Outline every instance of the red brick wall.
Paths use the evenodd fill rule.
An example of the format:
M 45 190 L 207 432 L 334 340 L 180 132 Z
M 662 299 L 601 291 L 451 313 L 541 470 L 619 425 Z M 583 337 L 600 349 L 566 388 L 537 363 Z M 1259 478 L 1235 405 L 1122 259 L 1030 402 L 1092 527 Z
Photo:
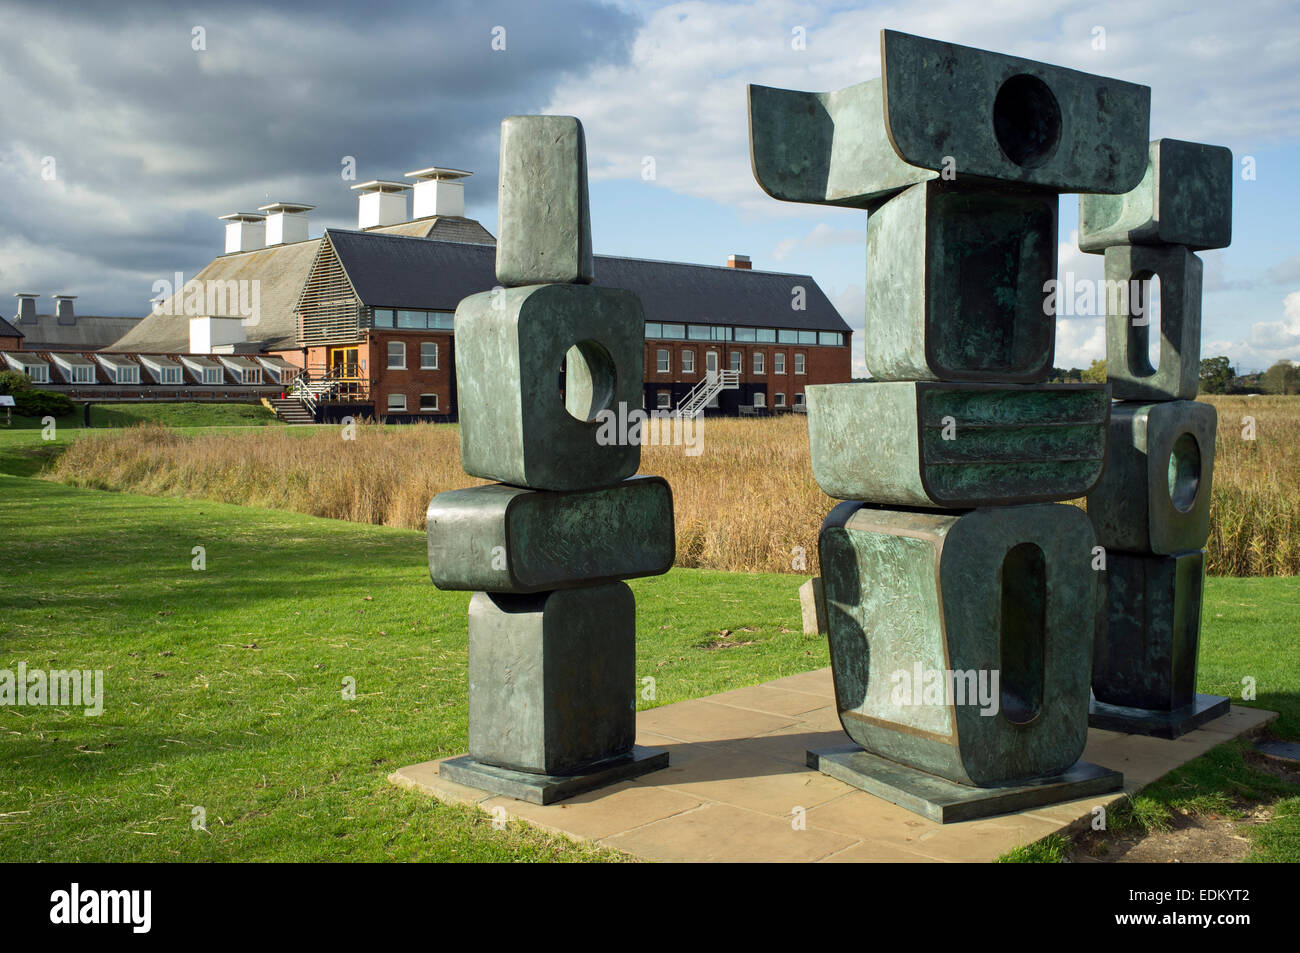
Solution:
M 22 349 L 22 344 L 23 338 L 19 337 L 3 336 L 0 339 L 0 350 L 17 351 Z
M 843 383 L 851 381 L 851 347 L 847 345 L 838 347 L 788 344 L 651 340 L 646 340 L 644 376 L 647 391 L 653 393 L 656 385 L 684 385 L 690 388 L 702 380 L 707 368 L 705 354 L 708 350 L 717 350 L 720 370 L 730 369 L 730 353 L 738 350 L 742 355 L 740 382 L 743 389 L 747 385 L 759 385 L 765 389 L 768 409 L 773 408 L 776 393 L 785 394 L 787 408 L 794 406 L 796 393 L 806 393 L 805 389 L 809 384 Z M 670 372 L 658 373 L 657 354 L 661 348 L 670 351 Z M 695 373 L 683 373 L 682 355 L 683 351 L 694 351 Z M 764 372 L 758 375 L 752 371 L 755 352 L 764 354 Z M 795 374 L 795 354 L 805 354 L 805 374 Z M 785 373 L 777 374 L 775 368 L 775 356 L 778 352 L 785 355 Z M 654 401 L 648 398 L 648 406 L 654 407 Z
M 439 410 L 426 412 L 429 416 L 445 416 L 455 412 L 452 335 L 449 331 L 410 331 L 385 329 L 369 331 L 368 341 L 362 345 L 362 359 L 366 361 L 367 373 L 373 383 L 371 392 L 377 414 L 388 413 L 388 394 L 399 393 L 406 395 L 406 414 L 419 414 L 421 394 L 437 394 Z M 405 369 L 390 369 L 387 365 L 388 343 L 401 340 L 406 346 Z M 422 342 L 438 343 L 438 368 L 434 370 L 420 368 Z

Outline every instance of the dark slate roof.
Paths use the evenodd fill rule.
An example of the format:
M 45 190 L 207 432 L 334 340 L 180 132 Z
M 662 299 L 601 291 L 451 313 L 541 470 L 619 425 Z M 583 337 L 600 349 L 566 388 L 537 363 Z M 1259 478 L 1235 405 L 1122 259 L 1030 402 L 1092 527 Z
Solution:
M 0 337 L 24 337 L 24 334 L 12 324 L 3 318 L 0 318 Z
M 762 327 L 850 332 L 850 328 L 810 276 L 608 256 L 595 256 L 596 285 L 630 290 L 640 297 L 647 321 L 676 323 L 697 322 Z M 362 303 L 370 307 L 453 311 L 462 298 L 496 287 L 494 246 L 345 230 L 327 229 L 326 234 Z M 791 306 L 795 286 L 805 288 L 805 310 L 795 311 Z

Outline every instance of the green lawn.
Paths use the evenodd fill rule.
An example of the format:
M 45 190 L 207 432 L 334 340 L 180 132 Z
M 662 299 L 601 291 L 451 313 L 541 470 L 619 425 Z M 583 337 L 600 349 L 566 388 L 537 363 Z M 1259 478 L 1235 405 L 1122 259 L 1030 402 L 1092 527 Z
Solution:
M 441 593 L 428 582 L 422 534 L 234 506 L 73 489 L 45 481 L 0 476 L 0 518 L 8 536 L 0 554 L 0 667 L 103 669 L 106 708 L 99 718 L 52 708 L 0 707 L 0 860 L 167 860 L 583 859 L 606 855 L 520 826 L 497 832 L 483 816 L 392 787 L 385 777 L 398 766 L 466 750 L 466 593 Z M 678 570 L 665 577 L 631 583 L 638 596 L 638 677 L 654 676 L 661 704 L 828 665 L 825 641 L 800 634 L 796 578 Z M 754 645 L 721 650 L 704 648 L 724 628 Z M 191 569 L 194 546 L 206 547 L 206 570 Z M 206 811 L 207 832 L 190 827 L 195 806 Z M 342 698 L 343 678 L 355 679 L 356 700 Z
M 0 475 L 0 669 L 103 669 L 106 711 L 96 718 L 75 710 L 0 706 L 0 860 L 506 860 L 607 858 L 611 855 L 516 825 L 498 832 L 483 815 L 394 788 L 385 779 L 398 766 L 466 750 L 466 593 L 441 593 L 428 582 L 422 534 L 237 506 L 75 489 L 46 481 Z M 802 636 L 796 590 L 801 577 L 675 570 L 667 576 L 632 582 L 638 598 L 638 678 L 655 677 L 659 705 L 828 665 L 825 639 Z M 1240 697 L 1243 676 L 1256 678 L 1259 706 L 1282 712 L 1275 734 L 1300 740 L 1300 670 L 1294 641 L 1300 579 L 1208 579 L 1206 588 L 1200 689 Z M 1257 834 L 1260 859 L 1300 859 L 1300 789 L 1263 780 L 1235 744 L 1221 747 L 1143 792 L 1159 803 L 1142 816 L 1176 805 L 1223 806 L 1231 796 L 1283 798 L 1277 819 Z M 725 628 L 743 646 L 717 649 L 717 636 Z M 195 546 L 205 547 L 206 570 L 191 569 Z M 191 827 L 195 807 L 206 812 L 207 831 Z M 342 698 L 343 679 L 355 679 L 356 700 Z M 1014 859 L 1051 859 L 1031 849 Z
M 221 403 L 180 402 L 176 403 L 140 403 L 92 404 L 90 412 L 90 428 L 110 427 L 117 428 L 153 422 L 175 427 L 248 426 L 283 425 L 281 421 L 261 403 Z M 39 429 L 43 427 L 42 418 L 14 415 L 8 427 L 0 416 L 0 432 L 7 430 Z M 84 427 L 83 408 L 79 405 L 74 413 L 54 421 L 59 428 L 80 429 Z

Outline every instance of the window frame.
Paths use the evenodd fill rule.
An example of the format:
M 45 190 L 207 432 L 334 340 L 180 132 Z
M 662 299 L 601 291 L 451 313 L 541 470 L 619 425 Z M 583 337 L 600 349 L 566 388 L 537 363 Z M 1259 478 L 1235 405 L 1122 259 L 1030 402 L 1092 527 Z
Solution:
M 671 391 L 659 390 L 656 395 L 656 409 L 671 409 L 672 396 Z
M 766 397 L 765 393 L 760 391 L 754 393 L 752 406 L 761 409 L 766 409 Z
M 439 370 L 439 345 L 437 341 L 422 341 L 420 344 L 420 370 Z M 425 354 L 426 348 L 433 348 L 433 359 L 432 364 L 425 364 Z
M 773 369 L 773 373 L 782 375 L 786 374 L 786 367 L 785 352 L 774 352 Z
M 689 348 L 681 350 L 680 354 L 681 374 L 696 374 L 695 365 L 695 354 L 694 350 Z
M 666 348 L 658 348 L 656 358 L 656 372 L 660 374 L 671 374 L 671 350 Z
M 435 393 L 422 394 L 419 395 L 419 412 L 426 413 L 436 413 L 440 412 L 440 406 L 439 395 Z M 425 397 L 432 397 L 432 407 L 426 407 Z
M 406 342 L 398 340 L 390 340 L 386 342 L 386 370 L 403 370 L 407 369 L 406 360 Z M 400 348 L 400 364 L 393 364 L 393 350 L 394 346 Z
M 766 371 L 765 352 L 755 351 L 753 355 L 752 368 L 752 374 L 757 375 L 765 375 Z
M 806 355 L 802 353 L 794 353 L 794 374 L 799 375 L 806 375 Z
M 784 409 L 786 406 L 785 398 L 786 396 L 784 392 L 776 392 L 774 395 L 773 409 Z
M 406 394 L 403 392 L 391 392 L 386 395 L 386 412 L 391 413 L 403 413 L 407 412 L 407 405 Z M 396 408 L 393 404 L 394 398 L 400 398 L 401 402 L 401 406 Z

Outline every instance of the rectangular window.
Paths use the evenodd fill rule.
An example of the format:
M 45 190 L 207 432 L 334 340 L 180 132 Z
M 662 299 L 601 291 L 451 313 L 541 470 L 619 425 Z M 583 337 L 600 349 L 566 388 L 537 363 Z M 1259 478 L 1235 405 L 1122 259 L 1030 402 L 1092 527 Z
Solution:
M 426 312 L 421 311 L 403 310 L 397 311 L 397 327 L 405 329 L 425 329 L 428 325 L 428 317 Z
M 657 394 L 657 409 L 667 409 L 671 407 L 671 393 L 667 391 L 659 391 Z
M 763 352 L 755 352 L 753 356 L 753 374 L 760 375 L 765 373 L 765 357 Z
M 404 412 L 406 409 L 406 398 L 405 394 L 395 393 L 390 393 L 387 398 L 387 409 L 391 412 Z
M 686 335 L 685 325 L 681 324 L 662 324 L 662 337 L 668 339 L 685 339 Z
M 442 330 L 454 330 L 454 312 L 439 311 L 430 313 L 428 323 L 429 329 Z
M 645 326 L 645 338 L 657 338 L 662 336 L 662 325 L 657 322 L 653 323 L 647 322 Z
M 262 384 L 261 372 L 259 368 L 244 368 L 240 370 L 241 379 L 241 383 L 246 384 Z
M 420 394 L 420 412 L 437 412 L 439 409 L 439 401 L 437 393 L 433 394 Z
M 751 328 L 746 328 L 738 327 L 734 329 L 734 339 L 738 342 L 754 342 L 756 338 L 755 329 Z
M 785 374 L 786 372 L 785 354 L 782 352 L 776 352 L 774 355 L 774 374 Z
M 775 394 L 774 407 L 778 408 L 782 408 L 786 406 L 785 401 L 785 394 L 779 392 Z
M 117 367 L 114 375 L 116 384 L 134 384 L 139 383 L 139 369 L 135 367 Z
M 740 351 L 730 351 L 730 370 L 739 373 L 742 371 L 743 363 L 743 353 Z
M 726 326 L 714 326 L 712 329 L 712 339 L 715 341 L 727 341 L 731 340 L 731 328 Z
M 794 405 L 797 409 L 805 406 L 805 395 L 802 393 L 795 393 Z
M 711 327 L 702 325 L 690 325 L 688 329 L 688 338 L 691 340 L 702 340 L 706 341 L 711 339 Z
M 801 353 L 796 353 L 794 356 L 794 373 L 797 375 L 802 375 L 806 373 L 806 356 Z
M 768 328 L 761 328 L 756 330 L 756 337 L 758 342 L 763 343 L 776 343 L 776 330 Z
M 94 383 L 96 379 L 94 368 L 90 366 L 81 365 L 77 365 L 72 367 L 72 381 L 75 383 Z
M 842 343 L 842 335 L 837 332 L 819 332 L 818 341 L 819 345 L 832 346 L 840 346 Z
M 658 349 L 657 354 L 657 372 L 665 374 L 670 372 L 670 352 L 666 349 Z
M 394 311 L 391 309 L 376 309 L 374 313 L 374 326 L 380 328 L 394 328 Z
M 693 350 L 683 350 L 681 354 L 681 368 L 683 374 L 693 374 L 695 371 L 695 355 Z
M 753 402 L 753 406 L 756 408 L 764 408 L 766 405 L 765 394 L 761 392 L 754 393 Z
M 817 332 L 800 330 L 798 336 L 798 343 L 803 344 L 817 344 Z
M 434 370 L 438 369 L 438 342 L 426 342 L 420 343 L 420 349 L 421 361 L 420 365 L 421 369 L 430 369 Z
M 160 381 L 164 384 L 181 384 L 181 373 L 179 368 L 173 367 L 164 367 L 160 369 Z
M 30 380 L 34 383 L 49 383 L 48 366 L 43 365 L 25 365 L 25 371 Z
M 387 345 L 387 369 L 405 369 L 406 365 L 405 360 L 405 343 L 400 341 L 390 341 Z
M 217 385 L 223 383 L 223 374 L 221 368 L 207 367 L 202 370 L 202 379 L 204 384 Z
M 788 343 L 798 343 L 798 331 L 783 329 L 778 332 L 778 342 L 783 344 Z

